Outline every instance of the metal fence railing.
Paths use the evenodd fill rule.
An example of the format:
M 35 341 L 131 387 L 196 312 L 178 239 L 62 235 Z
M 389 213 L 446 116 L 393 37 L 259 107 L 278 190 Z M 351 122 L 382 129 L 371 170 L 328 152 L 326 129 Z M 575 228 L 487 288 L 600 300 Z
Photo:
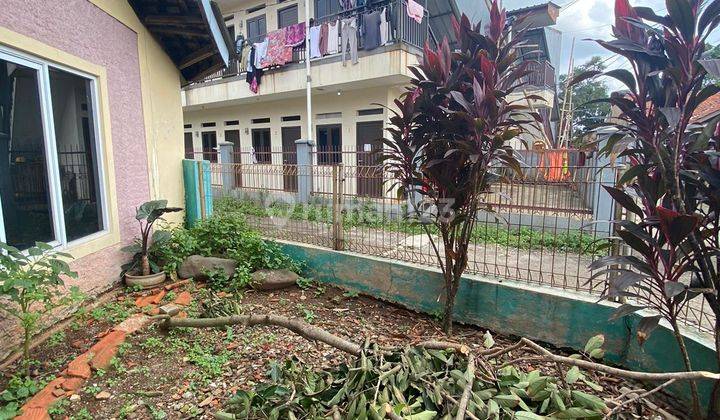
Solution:
M 216 212 L 240 212 L 267 237 L 304 243 L 432 266 L 437 264 L 435 254 L 423 226 L 416 221 L 412 205 L 407 197 L 399 197 L 388 174 L 364 152 L 334 151 L 313 152 L 310 166 L 299 166 L 294 152 L 268 151 L 269 157 L 258 164 L 257 152 L 235 152 L 232 163 L 211 163 L 212 186 Z M 523 152 L 523 177 L 507 174 L 487 198 L 495 213 L 479 212 L 471 243 L 467 273 L 482 275 L 598 295 L 603 291 L 604 278 L 590 280 L 594 273 L 588 267 L 594 259 L 611 253 L 618 255 L 630 252 L 614 240 L 612 220 L 624 217 L 602 186 L 615 184 L 619 170 L 577 151 L 546 151 L 541 153 Z M 713 329 L 714 319 L 700 295 L 688 305 L 683 316 L 684 323 L 707 330 Z M 297 185 L 304 176 L 304 185 L 311 185 L 310 197 L 303 201 Z M 340 158 L 323 158 L 323 153 L 340 153 Z M 611 240 L 614 246 L 605 249 L 598 244 Z

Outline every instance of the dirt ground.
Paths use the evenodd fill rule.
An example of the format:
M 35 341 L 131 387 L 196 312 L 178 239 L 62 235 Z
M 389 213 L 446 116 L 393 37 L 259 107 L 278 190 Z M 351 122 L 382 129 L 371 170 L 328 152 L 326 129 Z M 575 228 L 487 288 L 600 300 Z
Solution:
M 55 406 L 51 413 L 53 418 L 84 419 L 152 419 L 211 418 L 238 389 L 250 390 L 255 384 L 265 381 L 273 363 L 282 363 L 286 358 L 294 357 L 314 367 L 333 366 L 344 362 L 346 355 L 324 344 L 312 343 L 283 329 L 272 327 L 242 329 L 238 327 L 219 329 L 179 329 L 166 333 L 155 327 L 150 327 L 129 337 L 108 370 L 95 372 L 73 400 L 66 399 Z M 433 338 L 444 338 L 435 319 L 367 297 L 354 295 L 333 287 L 315 286 L 305 290 L 296 287 L 275 293 L 247 291 L 239 299 L 243 313 L 272 313 L 302 319 L 340 336 L 359 342 L 367 340 L 383 345 L 401 346 Z M 96 335 L 134 310 L 133 299 L 129 297 L 120 302 L 114 302 L 90 314 L 80 315 L 63 336 L 42 345 L 32 353 L 38 361 L 36 374 L 47 377 L 60 371 L 69 359 L 94 341 Z M 482 348 L 484 329 L 457 326 L 454 339 L 475 348 Z M 612 378 L 597 376 L 596 381 L 605 388 L 599 396 L 618 395 L 620 386 L 634 386 Z M 667 397 L 659 395 L 653 398 L 655 403 L 675 413 Z M 493 334 L 498 346 L 512 344 L 517 338 Z M 189 311 L 189 316 L 197 316 L 201 309 L 196 298 Z M 533 368 L 555 372 L 555 367 L 535 364 Z M 510 355 L 514 358 L 523 357 L 519 352 Z M 4 387 L 7 379 L 3 377 L 0 388 Z M 651 413 L 641 412 L 643 418 Z M 530 366 L 519 364 L 529 370 Z

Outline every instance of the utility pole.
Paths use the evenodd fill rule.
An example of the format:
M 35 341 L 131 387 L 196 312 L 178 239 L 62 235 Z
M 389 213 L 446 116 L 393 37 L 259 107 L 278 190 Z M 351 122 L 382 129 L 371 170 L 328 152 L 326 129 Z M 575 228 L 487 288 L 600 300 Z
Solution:
M 310 33 L 310 0 L 305 0 L 305 23 L 306 27 L 305 54 L 306 82 L 306 100 L 307 122 L 307 140 L 309 141 L 313 138 L 312 109 L 312 80 L 311 75 L 310 52 L 310 41 L 309 37 Z

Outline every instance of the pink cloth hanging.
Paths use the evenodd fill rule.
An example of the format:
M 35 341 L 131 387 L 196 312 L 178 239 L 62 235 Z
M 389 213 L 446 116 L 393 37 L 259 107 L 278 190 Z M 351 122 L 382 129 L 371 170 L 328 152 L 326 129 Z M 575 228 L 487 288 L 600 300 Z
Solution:
M 409 17 L 413 19 L 418 23 L 422 23 L 423 18 L 425 10 L 422 5 L 413 0 L 408 0 L 407 5 L 407 13 Z
M 301 22 L 287 27 L 286 30 L 286 45 L 294 47 L 301 45 L 305 41 L 306 33 L 305 26 L 305 22 Z
M 292 46 L 288 46 L 286 43 L 287 33 L 286 28 L 284 28 L 268 33 L 267 36 L 268 41 L 267 54 L 261 64 L 263 68 L 275 66 L 280 66 L 284 65 L 288 62 L 292 61 Z

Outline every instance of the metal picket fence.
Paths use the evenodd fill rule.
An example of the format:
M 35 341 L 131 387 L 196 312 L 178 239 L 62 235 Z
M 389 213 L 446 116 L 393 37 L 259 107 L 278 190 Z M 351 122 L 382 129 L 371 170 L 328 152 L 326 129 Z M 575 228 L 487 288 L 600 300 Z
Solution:
M 218 212 L 239 212 L 266 237 L 303 243 L 430 266 L 437 266 L 435 252 L 423 226 L 415 221 L 413 207 L 407 197 L 399 197 L 388 174 L 384 172 L 373 152 L 346 150 L 315 151 L 309 154 L 309 165 L 299 165 L 297 153 L 278 150 L 256 151 L 233 151 L 225 160 L 214 158 L 211 167 L 214 207 Z M 614 185 L 620 169 L 600 162 L 592 156 L 578 151 L 522 152 L 523 177 L 507 174 L 487 198 L 495 213 L 479 212 L 472 238 L 467 273 L 586 293 L 597 296 L 602 292 L 604 279 L 591 280 L 593 273 L 588 267 L 593 260 L 607 254 L 622 255 L 630 251 L 613 239 L 612 220 L 624 217 L 601 186 Z M 683 323 L 705 330 L 713 330 L 714 317 L 700 295 L 688 305 L 682 317 Z M 599 246 L 603 239 L 610 239 L 614 245 L 608 249 Z M 442 243 L 435 237 L 435 244 Z

